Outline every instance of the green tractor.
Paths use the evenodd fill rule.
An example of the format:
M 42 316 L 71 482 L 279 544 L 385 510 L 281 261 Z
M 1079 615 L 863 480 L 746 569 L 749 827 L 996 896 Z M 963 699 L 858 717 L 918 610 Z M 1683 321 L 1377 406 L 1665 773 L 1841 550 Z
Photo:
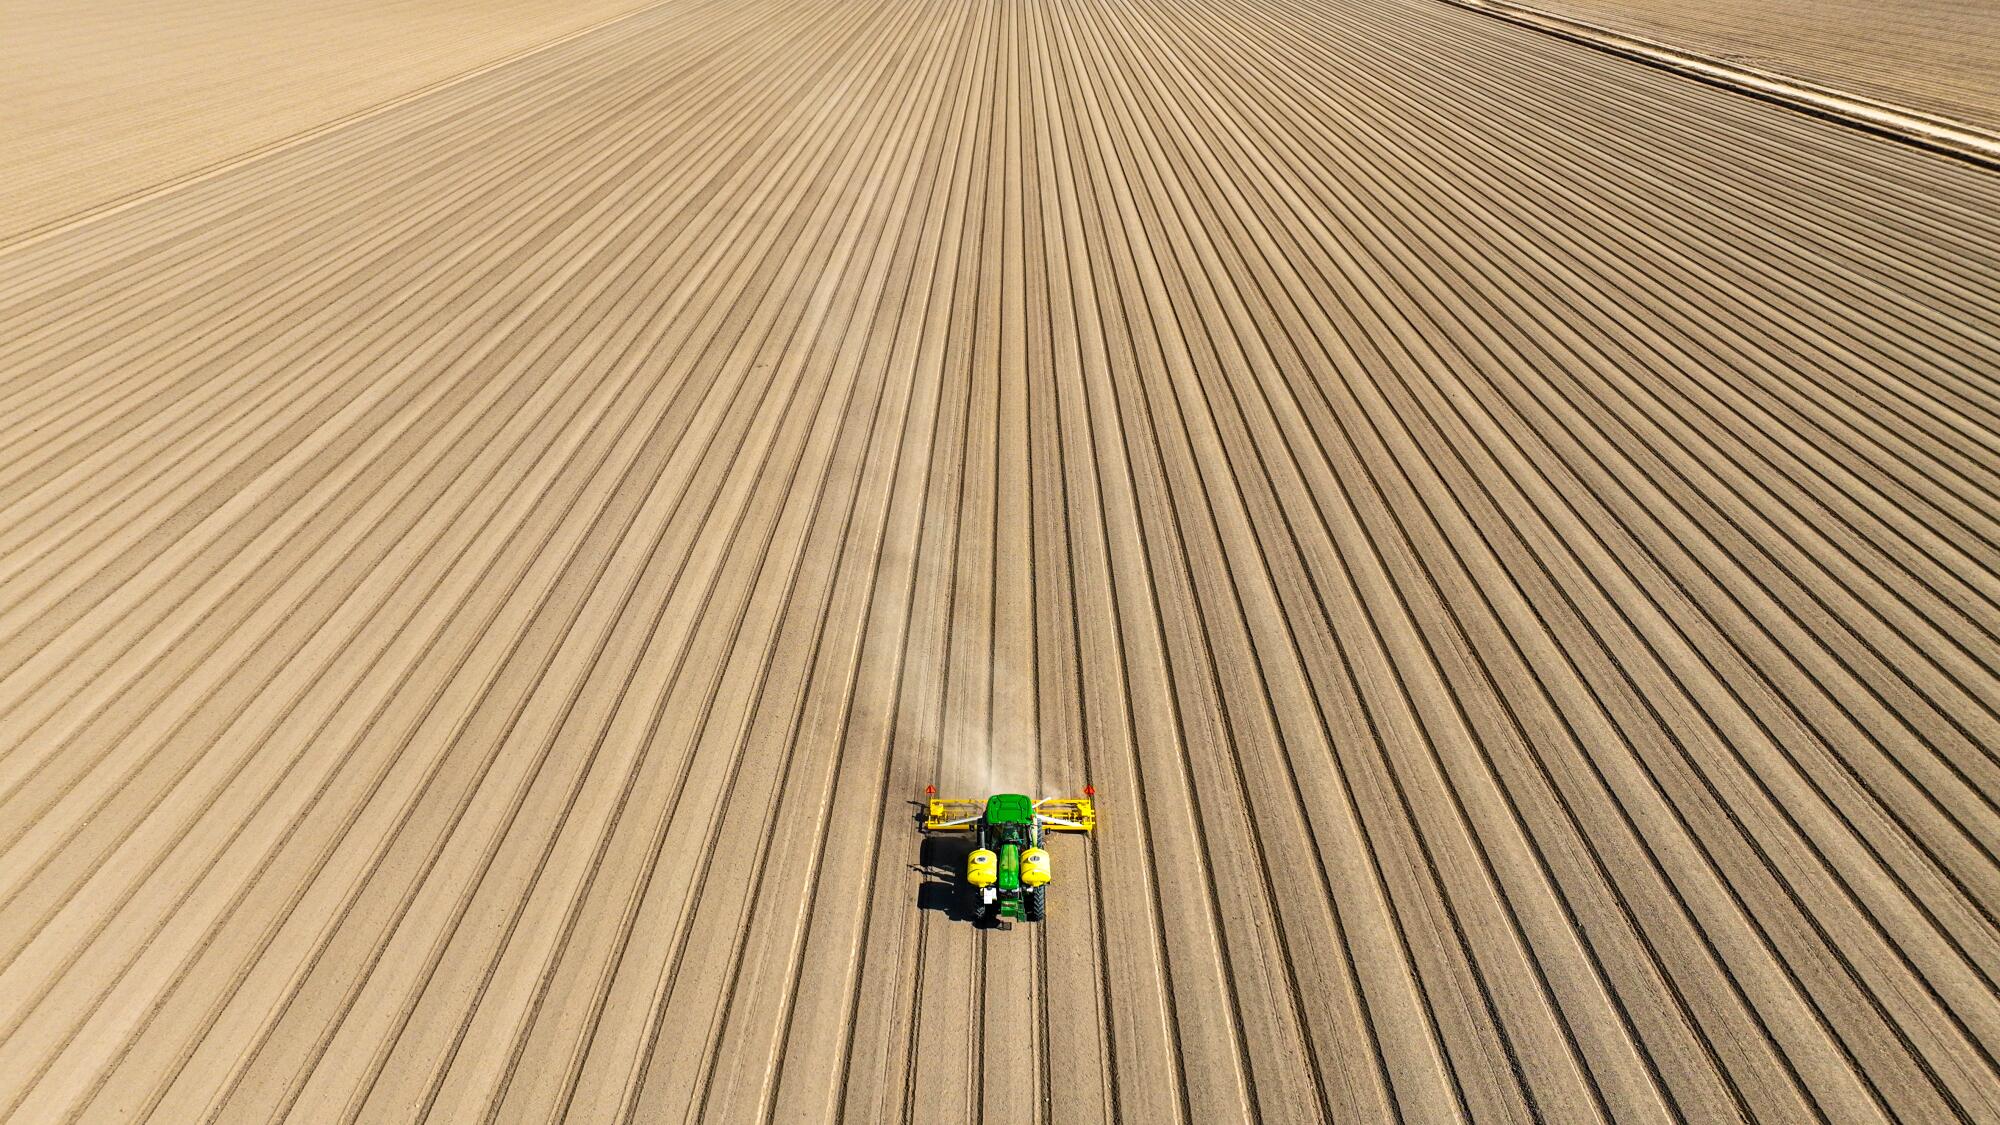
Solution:
M 979 918 L 983 921 L 1013 920 L 1038 922 L 1044 919 L 1046 887 L 1051 877 L 1050 855 L 1042 848 L 1044 831 L 1093 831 L 1095 824 L 1094 789 L 1086 788 L 1084 797 L 1035 800 L 1020 794 L 997 794 L 982 802 L 966 798 L 937 798 L 934 787 L 928 787 L 925 831 L 970 831 L 976 833 L 976 846 L 967 857 L 964 880 L 980 894 Z

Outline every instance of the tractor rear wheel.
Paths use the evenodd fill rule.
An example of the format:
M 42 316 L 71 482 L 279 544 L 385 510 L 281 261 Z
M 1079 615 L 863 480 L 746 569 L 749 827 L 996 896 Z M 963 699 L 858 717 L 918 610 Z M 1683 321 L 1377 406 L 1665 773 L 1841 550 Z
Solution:
M 1040 922 L 1045 918 L 1045 902 L 1046 886 L 1037 886 L 1028 890 L 1023 897 L 1023 915 L 1025 921 Z

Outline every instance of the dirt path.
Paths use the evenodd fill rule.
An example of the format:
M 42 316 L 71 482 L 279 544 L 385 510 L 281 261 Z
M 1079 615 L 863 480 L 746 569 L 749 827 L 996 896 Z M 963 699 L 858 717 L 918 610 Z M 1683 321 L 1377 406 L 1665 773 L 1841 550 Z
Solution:
M 2000 1120 L 2000 858 L 2000 180 L 1959 165 L 1439 5 L 1066 0 L 688 1 L 659 7 L 0 255 L 0 1119 L 921 1120 Z M 1057 843 L 1048 923 L 992 934 L 925 907 L 911 804 L 924 788 L 1099 792 L 1101 832 Z
M 1979 0 L 1592 0 L 1544 0 L 1536 8 L 1697 53 L 1801 79 L 1841 91 L 1993 130 L 2000 130 L 2000 10 Z

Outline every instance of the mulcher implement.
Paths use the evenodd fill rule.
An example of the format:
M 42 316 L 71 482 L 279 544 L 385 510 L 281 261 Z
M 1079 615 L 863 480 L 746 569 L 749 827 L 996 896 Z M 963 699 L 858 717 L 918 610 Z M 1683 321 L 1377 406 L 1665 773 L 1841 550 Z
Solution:
M 927 788 L 927 813 L 923 826 L 925 831 L 964 831 L 976 834 L 977 846 L 966 859 L 965 881 L 980 894 L 980 918 L 994 923 L 1006 919 L 1038 922 L 1044 918 L 1046 888 L 1052 877 L 1051 859 L 1042 845 L 1044 831 L 1091 831 L 1095 828 L 1094 790 L 1087 787 L 1082 797 L 1033 800 L 1022 794 L 996 794 L 984 800 L 936 797 L 935 786 Z

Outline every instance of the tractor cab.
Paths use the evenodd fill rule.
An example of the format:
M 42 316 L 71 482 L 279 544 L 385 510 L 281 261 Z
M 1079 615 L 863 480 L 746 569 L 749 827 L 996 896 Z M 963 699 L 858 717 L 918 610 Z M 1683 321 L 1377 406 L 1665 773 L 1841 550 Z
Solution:
M 1040 833 L 1036 821 L 1033 802 L 1026 796 L 1018 794 L 999 794 L 989 798 L 986 804 L 982 826 L 984 837 L 995 844 L 1010 843 L 1024 847 L 1039 843 Z

